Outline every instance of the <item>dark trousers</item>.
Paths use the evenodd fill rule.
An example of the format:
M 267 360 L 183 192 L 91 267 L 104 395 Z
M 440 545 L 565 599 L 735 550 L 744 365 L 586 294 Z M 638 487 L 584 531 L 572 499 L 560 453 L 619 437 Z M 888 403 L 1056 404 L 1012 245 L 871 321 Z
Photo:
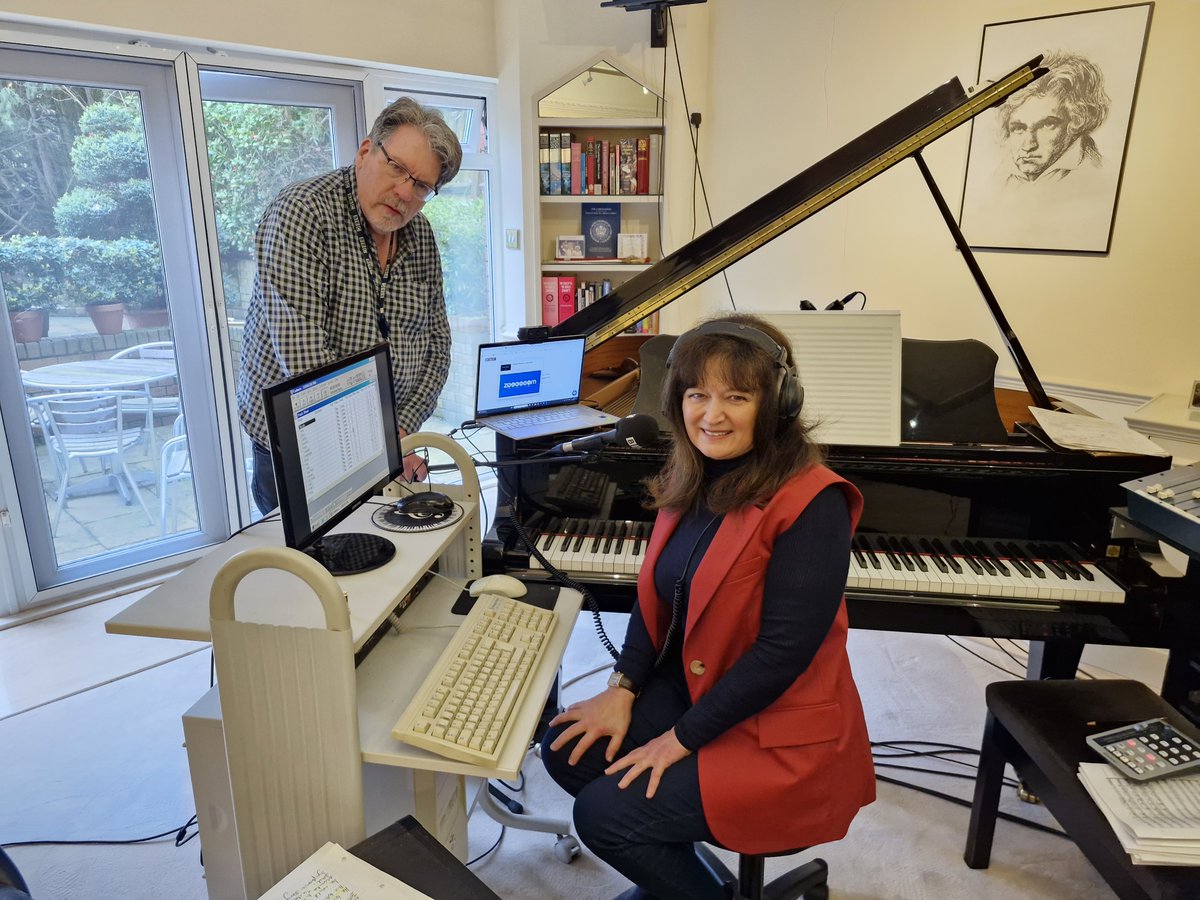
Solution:
M 273 470 L 272 458 L 269 450 L 252 441 L 253 453 L 253 468 L 251 484 L 251 495 L 260 513 L 264 515 L 277 507 L 278 503 L 277 493 Z
M 595 742 L 574 767 L 567 763 L 574 741 L 554 752 L 548 748 L 566 724 L 549 729 L 542 741 L 542 757 L 546 770 L 557 783 L 575 797 L 573 816 L 578 836 L 594 854 L 659 900 L 726 900 L 731 895 L 696 853 L 694 843 L 713 841 L 701 807 L 696 753 L 667 768 L 652 800 L 645 797 L 649 776 L 645 772 L 624 790 L 616 786 L 626 771 L 605 776 L 607 739 Z M 653 677 L 634 703 L 631 726 L 614 760 L 670 729 L 690 704 L 666 678 Z

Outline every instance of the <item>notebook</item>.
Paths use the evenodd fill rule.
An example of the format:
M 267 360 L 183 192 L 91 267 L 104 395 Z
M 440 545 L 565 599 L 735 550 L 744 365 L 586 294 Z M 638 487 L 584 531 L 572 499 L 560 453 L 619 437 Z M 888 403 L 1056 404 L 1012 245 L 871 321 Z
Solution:
M 482 344 L 478 349 L 475 401 L 475 421 L 513 439 L 525 439 L 613 424 L 619 418 L 579 403 L 585 343 L 583 336 L 569 336 L 534 342 L 513 342 Z

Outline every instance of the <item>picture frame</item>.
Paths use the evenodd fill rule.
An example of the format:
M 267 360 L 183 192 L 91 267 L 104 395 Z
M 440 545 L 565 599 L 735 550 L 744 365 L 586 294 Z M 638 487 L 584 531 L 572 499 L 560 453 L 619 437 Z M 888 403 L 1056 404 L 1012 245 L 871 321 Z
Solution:
M 1058 251 L 1103 254 L 1110 249 L 1118 195 L 1153 6 L 1153 2 L 984 25 L 978 76 L 980 85 L 996 78 L 1041 54 L 1047 73 L 972 121 L 959 225 L 972 248 Z
M 584 259 L 584 237 L 581 233 L 577 235 L 557 235 L 555 258 L 560 261 L 571 261 Z

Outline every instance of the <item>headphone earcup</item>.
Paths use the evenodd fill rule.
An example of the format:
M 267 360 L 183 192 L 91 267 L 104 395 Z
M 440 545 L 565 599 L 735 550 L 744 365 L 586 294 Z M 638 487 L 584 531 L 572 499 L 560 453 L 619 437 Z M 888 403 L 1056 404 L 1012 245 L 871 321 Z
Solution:
M 786 366 L 780 385 L 778 401 L 778 414 L 781 427 L 789 425 L 799 417 L 803 404 L 804 390 L 795 368 L 791 366 Z

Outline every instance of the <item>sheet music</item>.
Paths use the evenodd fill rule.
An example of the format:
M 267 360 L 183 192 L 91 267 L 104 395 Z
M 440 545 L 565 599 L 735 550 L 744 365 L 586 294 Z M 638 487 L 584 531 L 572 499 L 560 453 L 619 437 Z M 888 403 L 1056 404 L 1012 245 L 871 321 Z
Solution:
M 351 854 L 338 844 L 327 842 L 259 899 L 262 900 L 432 900 L 428 896 Z
M 1109 452 L 1166 456 L 1171 455 L 1148 438 L 1125 425 L 1094 417 L 1047 410 L 1030 406 L 1030 412 L 1049 438 L 1060 447 L 1098 452 Z
M 1116 836 L 1135 864 L 1172 865 L 1200 865 L 1200 776 L 1180 776 L 1144 782 L 1133 782 L 1107 763 L 1080 763 L 1078 777 L 1114 830 Z

